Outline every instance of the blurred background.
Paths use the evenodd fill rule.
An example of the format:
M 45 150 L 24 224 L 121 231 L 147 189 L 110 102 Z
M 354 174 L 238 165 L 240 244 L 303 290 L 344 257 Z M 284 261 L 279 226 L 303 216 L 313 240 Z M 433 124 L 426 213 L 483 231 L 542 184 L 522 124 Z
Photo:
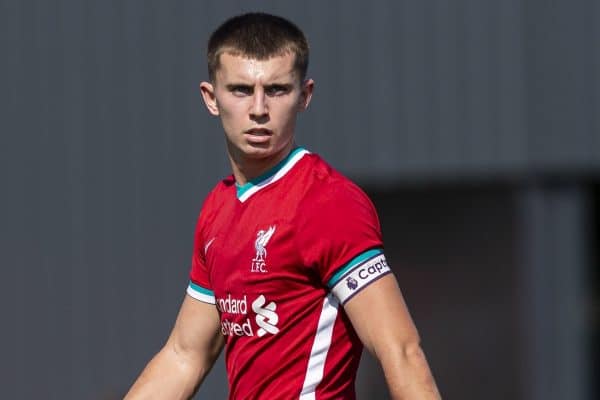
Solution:
M 485 0 L 317 1 L 0 0 L 0 349 L 0 397 L 8 399 L 119 399 L 168 336 L 187 285 L 195 220 L 206 193 L 229 172 L 219 121 L 210 117 L 201 102 L 197 84 L 207 76 L 204 55 L 208 36 L 225 18 L 247 11 L 268 11 L 290 18 L 304 30 L 311 44 L 310 76 L 317 82 L 313 102 L 298 124 L 298 143 L 319 154 L 369 192 L 379 212 L 388 256 L 421 334 L 427 357 L 445 399 L 598 399 L 600 279 L 597 254 L 600 232 L 600 1 Z M 365 354 L 357 389 L 360 399 L 388 399 L 380 368 Z M 221 359 L 196 398 L 223 399 L 228 391 Z

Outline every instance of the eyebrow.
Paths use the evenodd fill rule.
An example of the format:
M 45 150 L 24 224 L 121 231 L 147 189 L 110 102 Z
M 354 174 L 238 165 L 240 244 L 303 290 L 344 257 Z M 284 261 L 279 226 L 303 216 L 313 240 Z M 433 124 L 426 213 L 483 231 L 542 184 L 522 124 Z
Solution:
M 285 82 L 272 82 L 274 83 L 270 83 L 263 85 L 266 89 L 270 88 L 279 87 L 286 89 L 291 89 L 294 85 L 293 83 Z M 253 89 L 255 85 L 253 84 L 247 83 L 243 83 L 239 82 L 241 83 L 230 83 L 225 85 L 225 87 L 229 90 L 233 90 L 239 88 L 246 88 Z
M 274 88 L 281 88 L 286 90 L 290 90 L 294 87 L 293 83 L 281 83 L 275 82 L 273 83 L 272 83 L 264 85 L 265 89 Z
M 229 83 L 231 84 L 226 84 L 226 86 L 225 86 L 228 90 L 232 90 L 238 88 L 252 88 L 255 86 L 251 84 L 241 83 Z

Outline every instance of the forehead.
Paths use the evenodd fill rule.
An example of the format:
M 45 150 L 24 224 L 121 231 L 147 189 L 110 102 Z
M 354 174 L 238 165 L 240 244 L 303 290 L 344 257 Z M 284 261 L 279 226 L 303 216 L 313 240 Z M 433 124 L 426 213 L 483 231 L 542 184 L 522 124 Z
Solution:
M 243 83 L 285 81 L 287 82 L 296 79 L 298 75 L 294 67 L 295 55 L 290 52 L 286 52 L 280 55 L 276 55 L 267 59 L 261 60 L 238 54 L 225 52 L 220 55 L 219 66 L 216 72 L 216 80 L 219 82 L 238 82 Z

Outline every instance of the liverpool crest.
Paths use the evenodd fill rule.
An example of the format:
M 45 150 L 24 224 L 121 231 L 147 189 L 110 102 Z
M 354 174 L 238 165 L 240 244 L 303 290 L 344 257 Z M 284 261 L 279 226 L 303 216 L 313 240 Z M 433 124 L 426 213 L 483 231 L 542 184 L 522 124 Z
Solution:
M 267 272 L 266 263 L 267 251 L 266 247 L 270 239 L 274 233 L 276 228 L 275 226 L 271 226 L 266 230 L 259 230 L 257 233 L 257 237 L 255 241 L 255 249 L 256 253 L 255 257 L 252 261 L 251 272 L 259 272 L 263 273 Z

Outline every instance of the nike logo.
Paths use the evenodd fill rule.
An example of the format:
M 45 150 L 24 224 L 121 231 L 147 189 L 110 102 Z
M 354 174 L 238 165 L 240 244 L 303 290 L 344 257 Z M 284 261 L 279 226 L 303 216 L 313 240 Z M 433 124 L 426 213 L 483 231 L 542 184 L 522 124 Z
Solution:
M 208 249 L 216 238 L 217 237 L 214 237 L 206 243 L 204 247 L 204 252 L 206 255 L 206 253 Z

